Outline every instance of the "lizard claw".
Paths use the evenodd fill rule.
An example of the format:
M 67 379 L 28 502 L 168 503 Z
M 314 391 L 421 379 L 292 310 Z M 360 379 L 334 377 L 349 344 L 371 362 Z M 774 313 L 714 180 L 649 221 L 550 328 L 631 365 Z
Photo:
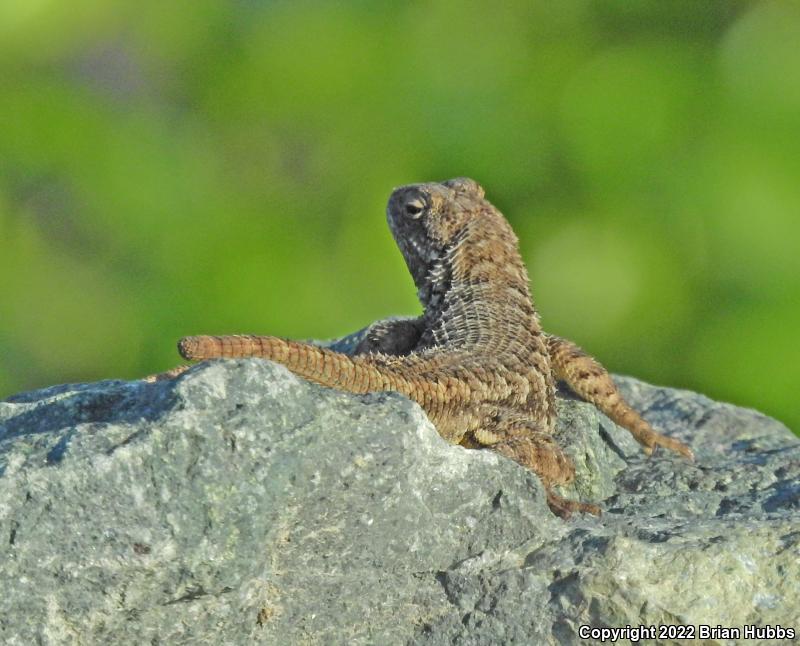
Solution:
M 652 444 L 645 446 L 643 450 L 647 455 L 651 455 L 656 447 L 663 447 L 673 451 L 681 455 L 691 461 L 694 461 L 694 454 L 688 446 L 676 439 L 655 433 L 653 438 L 651 438 Z
M 601 509 L 598 505 L 571 500 L 554 493 L 549 487 L 546 487 L 547 499 L 548 505 L 553 513 L 565 520 L 571 517 L 573 512 L 578 512 L 589 513 L 599 517 L 602 513 Z
M 694 456 L 691 450 L 684 443 L 680 441 L 657 432 L 648 424 L 644 423 L 638 427 L 630 428 L 629 429 L 637 441 L 642 445 L 642 449 L 645 454 L 649 456 L 653 455 L 656 448 L 663 447 L 675 452 L 692 461 L 694 460 Z

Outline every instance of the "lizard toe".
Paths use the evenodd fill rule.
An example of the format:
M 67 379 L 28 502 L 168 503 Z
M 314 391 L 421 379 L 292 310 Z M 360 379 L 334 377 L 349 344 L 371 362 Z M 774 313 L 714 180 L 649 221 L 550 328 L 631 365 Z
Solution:
M 548 487 L 546 488 L 548 505 L 554 514 L 564 519 L 570 518 L 573 512 L 589 513 L 596 516 L 600 516 L 602 512 L 601 508 L 597 505 L 571 500 L 563 497 L 557 494 Z

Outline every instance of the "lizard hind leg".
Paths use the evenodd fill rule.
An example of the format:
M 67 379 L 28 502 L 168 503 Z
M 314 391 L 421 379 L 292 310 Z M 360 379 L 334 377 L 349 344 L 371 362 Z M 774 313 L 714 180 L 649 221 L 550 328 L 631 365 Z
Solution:
M 659 446 L 672 450 L 692 460 L 694 456 L 688 446 L 678 440 L 659 433 L 633 409 L 625 401 L 607 370 L 573 342 L 548 334 L 546 338 L 552 369 L 556 378 L 565 382 L 575 394 L 594 405 L 614 422 L 628 430 L 643 447 L 644 452 L 649 455 Z
M 568 484 L 574 480 L 575 470 L 573 462 L 556 443 L 550 435 L 538 429 L 532 424 L 524 424 L 511 428 L 502 433 L 490 431 L 477 431 L 473 433 L 474 437 L 473 445 L 477 444 L 491 449 L 531 470 L 539 476 L 546 490 L 548 504 L 553 513 L 565 519 L 576 511 L 600 515 L 601 511 L 597 505 L 571 500 L 556 494 L 552 486 Z

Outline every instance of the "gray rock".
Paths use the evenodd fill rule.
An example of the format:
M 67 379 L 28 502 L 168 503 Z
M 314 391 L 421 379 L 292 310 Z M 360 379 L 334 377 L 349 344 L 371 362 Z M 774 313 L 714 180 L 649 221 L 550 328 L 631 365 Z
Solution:
M 605 515 L 561 521 L 548 511 L 542 487 L 534 475 L 495 454 L 446 445 L 416 405 L 396 394 L 354 396 L 309 384 L 269 361 L 253 360 L 205 362 L 171 383 L 110 382 L 55 387 L 14 397 L 0 405 L 0 642 L 9 644 L 384 643 L 576 643 L 579 626 L 683 624 L 800 626 L 800 442 L 784 426 L 755 412 L 713 402 L 702 396 L 621 379 L 626 395 L 655 425 L 692 445 L 698 459 L 693 464 L 662 451 L 648 460 L 630 437 L 587 404 L 565 397 L 560 400 L 560 435 L 579 467 L 576 485 L 564 493 L 603 503 Z

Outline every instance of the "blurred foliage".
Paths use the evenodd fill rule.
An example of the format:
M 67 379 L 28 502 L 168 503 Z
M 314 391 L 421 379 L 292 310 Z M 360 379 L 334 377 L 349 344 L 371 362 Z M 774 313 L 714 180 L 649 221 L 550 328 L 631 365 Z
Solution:
M 140 376 L 178 363 L 174 340 L 189 333 L 260 332 L 300 338 L 338 336 L 386 315 L 418 311 L 413 286 L 383 220 L 385 200 L 394 185 L 464 175 L 475 176 L 516 227 L 530 269 L 533 291 L 547 329 L 573 338 L 613 370 L 762 409 L 800 429 L 797 398 L 800 313 L 800 7 L 797 3 L 693 0 L 442 2 L 348 2 L 197 0 L 191 3 L 119 3 L 101 0 L 2 0 L 0 15 L 0 394 L 61 381 Z

